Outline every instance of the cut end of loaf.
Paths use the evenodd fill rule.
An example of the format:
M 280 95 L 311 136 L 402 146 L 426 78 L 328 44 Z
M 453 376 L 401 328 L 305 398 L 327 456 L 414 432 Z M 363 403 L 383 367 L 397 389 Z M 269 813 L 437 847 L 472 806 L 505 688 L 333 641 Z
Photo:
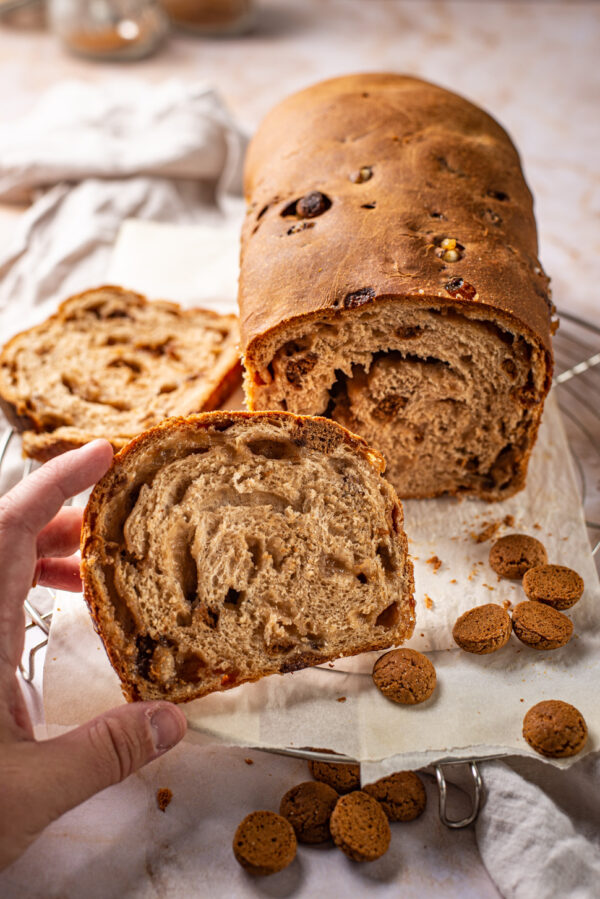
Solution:
M 362 308 L 318 313 L 286 323 L 285 329 L 274 330 L 246 353 L 246 391 L 250 409 L 285 409 L 294 413 L 323 415 L 339 422 L 378 448 L 386 460 L 386 475 L 402 498 L 422 498 L 448 494 L 472 494 L 489 501 L 501 500 L 522 489 L 548 386 L 551 361 L 542 345 L 517 323 L 481 305 L 469 308 L 431 298 L 383 298 L 367 301 Z
M 383 459 L 362 440 L 331 421 L 277 413 L 218 413 L 169 420 L 137 438 L 116 456 L 112 467 L 93 491 L 85 513 L 82 537 L 82 572 L 86 602 L 129 699 L 168 699 L 179 703 L 274 673 L 288 673 L 344 656 L 396 645 L 411 635 L 414 625 L 413 582 L 401 507 L 393 489 L 382 476 Z

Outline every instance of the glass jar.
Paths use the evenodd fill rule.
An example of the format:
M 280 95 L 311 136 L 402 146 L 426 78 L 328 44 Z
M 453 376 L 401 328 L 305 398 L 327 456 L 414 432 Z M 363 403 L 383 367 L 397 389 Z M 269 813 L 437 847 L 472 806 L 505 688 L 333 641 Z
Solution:
M 159 45 L 168 31 L 168 20 L 156 0 L 58 0 L 49 0 L 49 16 L 51 27 L 71 52 L 91 58 L 111 60 L 138 59 L 151 54 Z
M 160 0 L 162 6 L 174 24 L 184 29 L 206 36 L 222 36 L 239 34 L 248 30 L 254 22 L 254 7 L 253 0 Z

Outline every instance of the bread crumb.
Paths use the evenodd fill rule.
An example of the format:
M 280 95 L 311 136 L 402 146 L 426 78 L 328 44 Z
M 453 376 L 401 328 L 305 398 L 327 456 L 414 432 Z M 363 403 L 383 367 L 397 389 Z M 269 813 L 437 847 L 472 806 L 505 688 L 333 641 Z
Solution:
M 344 696 L 340 696 L 342 697 L 338 697 L 336 701 L 341 703 L 346 702 L 346 697 Z
M 514 527 L 515 521 L 514 516 L 512 515 L 506 515 L 503 520 L 503 524 L 507 527 Z
M 510 600 L 506 599 L 502 602 L 503 609 L 507 610 L 512 607 L 512 603 Z
M 434 573 L 437 573 L 443 562 L 435 555 L 433 555 L 427 560 L 427 564 L 431 564 L 434 570 Z
M 424 602 L 425 606 L 427 609 L 431 609 L 434 607 L 434 603 L 432 599 L 426 594 L 425 594 L 424 598 Z
M 487 588 L 492 591 L 494 591 L 496 588 L 486 583 L 483 583 L 483 586 Z
M 524 702 L 524 699 L 522 698 L 521 697 L 520 702 Z
M 541 525 L 537 524 L 539 523 L 534 523 L 533 526 L 534 529 L 541 530 Z
M 500 526 L 500 522 L 487 522 L 482 530 L 478 533 L 471 532 L 471 536 L 476 543 L 480 543 L 485 542 L 493 538 Z
M 244 761 L 247 765 L 253 765 L 254 763 L 253 759 L 249 758 L 245 758 Z
M 453 584 L 457 583 L 457 580 L 454 578 L 450 580 L 450 583 L 454 583 Z
M 170 803 L 172 799 L 173 795 L 172 791 L 168 788 L 162 787 L 164 788 L 159 788 L 156 795 L 158 808 L 164 813 L 166 809 Z

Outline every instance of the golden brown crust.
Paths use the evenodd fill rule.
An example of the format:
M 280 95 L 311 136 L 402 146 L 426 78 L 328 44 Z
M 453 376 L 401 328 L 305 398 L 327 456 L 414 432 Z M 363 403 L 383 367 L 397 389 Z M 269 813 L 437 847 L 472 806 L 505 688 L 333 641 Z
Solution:
M 108 426 L 105 433 L 92 433 L 83 422 L 71 421 L 69 412 L 63 415 L 51 408 L 45 408 L 42 402 L 38 409 L 30 402 L 31 398 L 13 386 L 3 374 L 3 366 L 12 362 L 15 352 L 25 339 L 36 341 L 55 324 L 65 327 L 81 305 L 88 302 L 95 296 L 109 295 L 114 299 L 141 309 L 151 309 L 153 305 L 174 314 L 177 318 L 192 321 L 201 312 L 203 319 L 236 331 L 237 327 L 234 316 L 223 316 L 211 310 L 187 309 L 169 301 L 150 301 L 142 295 L 115 285 L 103 285 L 72 296 L 60 303 L 56 312 L 42 323 L 16 335 L 4 345 L 0 354 L 0 407 L 13 428 L 22 433 L 24 454 L 43 462 L 71 449 L 77 448 L 101 435 L 109 440 L 116 452 L 122 449 L 133 435 L 117 436 Z M 232 393 L 241 382 L 242 366 L 238 353 L 229 352 L 230 359 L 220 378 L 205 395 L 198 411 L 214 409 Z
M 163 435 L 181 431 L 182 435 L 191 429 L 224 431 L 240 420 L 285 421 L 289 435 L 296 444 L 329 453 L 341 442 L 365 460 L 377 475 L 381 475 L 385 466 L 384 459 L 361 438 L 328 419 L 298 416 L 283 412 L 256 413 L 237 411 L 214 411 L 184 418 L 172 418 L 139 435 L 115 456 L 111 467 L 92 492 L 84 513 L 81 536 L 81 571 L 85 598 L 95 627 L 103 642 L 110 661 L 121 680 L 123 693 L 128 700 L 169 698 L 175 701 L 187 701 L 213 692 L 216 687 L 199 684 L 181 696 L 174 694 L 166 697 L 159 684 L 154 689 L 145 683 L 143 692 L 131 673 L 135 648 L 132 644 L 126 652 L 117 646 L 107 627 L 106 610 L 108 599 L 96 576 L 96 559 L 101 558 L 104 540 L 97 534 L 97 521 L 102 508 L 120 484 L 127 481 L 129 474 L 146 453 L 159 446 Z M 297 653 L 287 657 L 277 668 L 251 676 L 223 677 L 219 689 L 226 690 L 272 673 L 285 673 L 320 664 L 340 657 L 389 647 L 391 639 L 383 635 L 357 645 L 347 652 L 331 654 L 322 651 Z M 393 507 L 394 536 L 406 561 L 406 573 L 410 614 L 414 625 L 414 583 L 406 536 L 403 530 L 403 510 L 397 499 Z
M 288 98 L 268 114 L 248 150 L 244 185 L 250 208 L 243 235 L 240 301 L 243 352 L 251 359 L 263 335 L 295 317 L 342 307 L 346 296 L 365 288 L 373 289 L 372 299 L 415 297 L 428 304 L 434 301 L 457 303 L 444 286 L 458 275 L 476 288 L 477 301 L 459 296 L 461 307 L 483 305 L 523 325 L 531 337 L 551 352 L 548 282 L 537 260 L 537 239 L 531 195 L 522 175 L 518 153 L 500 125 L 482 110 L 457 95 L 427 82 L 402 75 L 373 73 L 347 76 L 322 82 Z M 290 218 L 280 214 L 291 201 L 317 189 L 326 194 L 332 205 L 307 228 L 288 236 Z M 450 231 L 466 248 L 461 261 L 445 266 L 435 251 L 435 238 Z M 372 166 L 372 177 L 360 184 L 350 177 L 364 165 Z M 361 210 L 361 206 L 375 199 L 376 209 Z M 391 265 L 392 256 L 403 264 Z

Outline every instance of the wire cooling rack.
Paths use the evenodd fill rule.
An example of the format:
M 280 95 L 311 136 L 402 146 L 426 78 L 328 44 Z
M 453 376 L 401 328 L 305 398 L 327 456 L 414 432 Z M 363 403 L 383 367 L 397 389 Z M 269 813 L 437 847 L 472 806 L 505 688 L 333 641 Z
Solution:
M 555 369 L 554 385 L 578 475 L 580 492 L 591 546 L 597 568 L 600 572 L 600 327 L 564 311 L 559 313 L 561 325 L 554 339 Z M 447 828 L 458 829 L 466 827 L 476 820 L 484 800 L 484 788 L 479 763 L 498 757 L 487 756 L 469 760 L 443 759 L 432 766 L 438 787 L 440 820 Z M 40 631 L 41 639 L 27 647 L 20 665 L 21 674 L 27 683 L 32 683 L 35 675 L 36 656 L 47 646 L 53 611 L 43 611 L 55 597 L 52 591 L 45 591 L 45 602 L 34 601 L 32 593 L 25 601 L 26 627 L 28 632 Z M 28 475 L 35 463 L 14 458 L 17 441 L 14 430 L 8 429 L 0 441 L 0 492 L 6 490 L 17 480 Z M 449 818 L 445 769 L 458 767 L 467 773 L 471 807 L 469 813 L 461 819 Z M 356 761 L 345 756 L 304 749 L 268 749 L 257 747 L 263 751 L 306 759 L 350 764 Z

